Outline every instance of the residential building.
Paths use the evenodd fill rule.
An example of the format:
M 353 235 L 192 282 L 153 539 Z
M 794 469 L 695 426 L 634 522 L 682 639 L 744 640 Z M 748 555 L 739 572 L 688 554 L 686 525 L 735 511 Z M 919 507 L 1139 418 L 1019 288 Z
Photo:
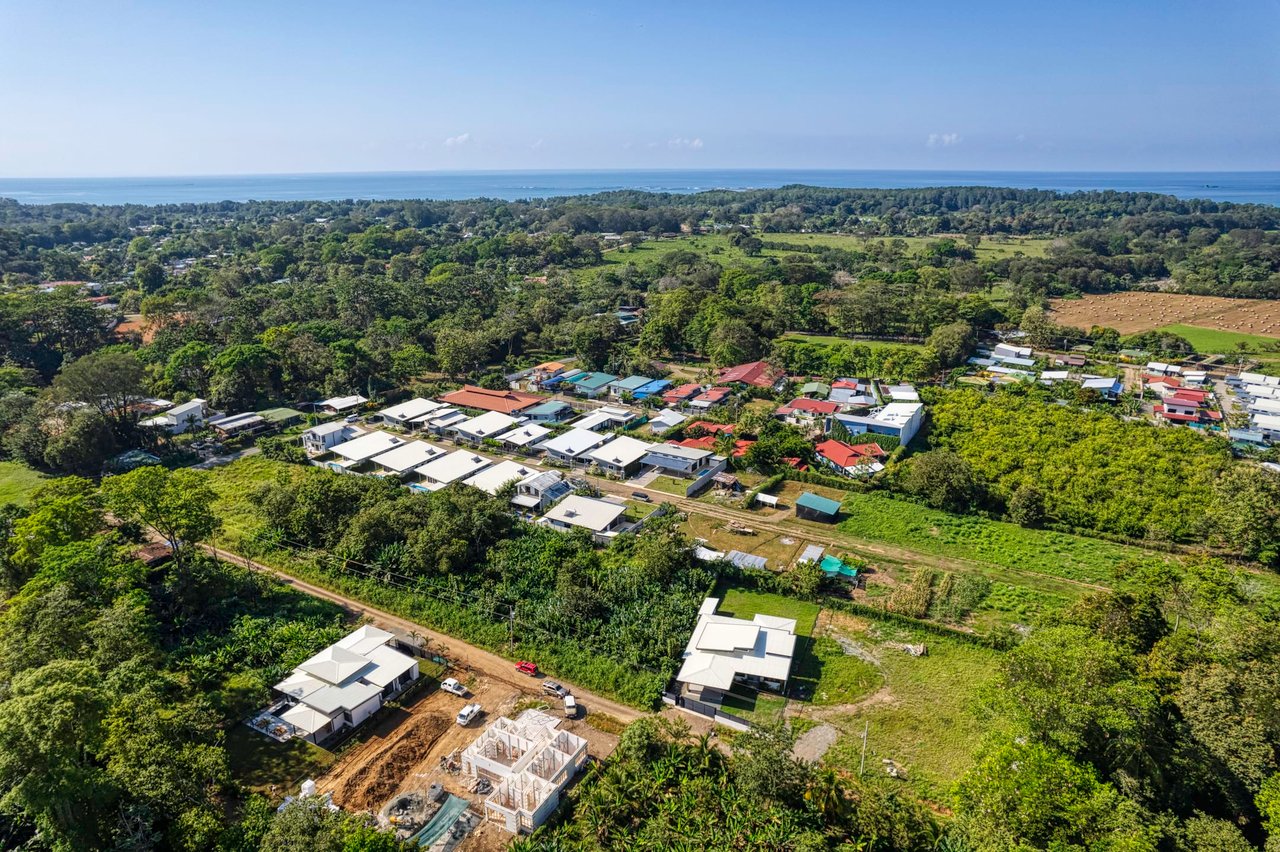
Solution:
M 606 541 L 614 536 L 626 525 L 622 518 L 626 510 L 626 506 L 613 502 L 574 494 L 570 494 L 547 512 L 543 518 L 543 522 L 554 528 L 566 530 L 577 528 L 586 529 L 592 532 L 595 539 Z
M 694 410 L 703 412 L 722 404 L 728 400 L 733 392 L 731 388 L 725 387 L 712 387 L 695 396 L 687 402 L 687 407 Z
M 411 422 L 418 418 L 445 407 L 443 403 L 432 400 L 417 397 L 386 408 L 378 412 L 384 423 L 402 428 L 410 428 Z
M 619 435 L 601 446 L 586 452 L 588 463 L 599 467 L 604 473 L 620 477 L 627 476 L 634 472 L 653 444 L 628 436 Z
M 828 400 L 838 405 L 843 409 L 868 408 L 877 404 L 877 400 L 870 392 L 846 387 L 833 387 L 827 396 Z
M 616 399 L 621 399 L 625 395 L 634 397 L 636 390 L 649 384 L 655 380 L 650 377 L 635 375 L 616 379 L 607 385 L 607 391 L 610 396 Z
M 559 730 L 559 720 L 538 710 L 528 709 L 514 720 L 507 717 L 496 718 L 461 754 L 462 771 L 472 778 L 484 778 L 495 783 L 484 803 L 485 819 L 501 824 L 507 831 L 517 834 L 535 831 L 555 810 L 563 791 L 586 762 L 588 754 L 588 741 L 568 731 Z
M 1110 401 L 1116 399 L 1123 390 L 1123 384 L 1119 378 L 1105 377 L 1085 377 L 1081 383 L 1083 388 L 1094 390 Z
M 159 415 L 140 422 L 140 426 L 159 429 L 175 435 L 203 428 L 207 418 L 213 415 L 205 400 L 197 398 L 173 407 Z
M 337 445 L 364 434 L 366 430 L 358 426 L 341 422 L 329 422 L 310 428 L 302 433 L 302 441 L 303 447 L 307 454 L 311 456 L 323 455 Z
M 796 620 L 759 613 L 750 620 L 716 615 L 719 598 L 706 598 L 700 607 L 698 621 L 682 656 L 683 661 L 676 678 L 685 694 L 696 700 L 718 704 L 737 682 L 756 689 L 764 689 L 785 693 L 796 648 Z
M 798 392 L 800 396 L 807 397 L 818 397 L 827 398 L 832 389 L 830 385 L 816 381 L 808 381 L 801 386 Z
M 680 425 L 688 419 L 687 416 L 680 413 L 670 408 L 665 408 L 649 419 L 648 424 L 650 431 L 654 433 L 661 433 Z
M 689 479 L 697 478 L 708 468 L 714 466 L 716 457 L 711 450 L 691 448 L 668 442 L 664 444 L 651 444 L 647 453 L 641 461 L 643 465 L 659 468 L 663 473 Z
M 1029 360 L 1033 358 L 1033 350 L 1029 347 L 1024 347 L 1016 346 L 1004 343 L 997 343 L 992 351 L 993 356 L 1000 360 L 1011 358 Z
M 588 398 L 594 398 L 606 393 L 609 385 L 619 378 L 611 374 L 596 372 L 585 372 L 573 377 L 566 382 L 569 386 L 566 390 Z
M 446 431 L 446 435 L 458 442 L 477 446 L 486 439 L 497 439 L 506 432 L 523 422 L 523 418 L 515 417 L 496 411 L 489 411 L 476 417 L 451 425 Z
M 531 421 L 539 423 L 553 423 L 562 422 L 571 418 L 575 413 L 573 408 L 568 403 L 557 400 L 550 400 L 524 410 L 520 413 Z
M 237 414 L 215 417 L 207 420 L 205 424 L 224 438 L 228 438 L 242 434 L 252 434 L 267 429 L 270 425 L 263 416 L 254 412 L 245 412 Z
M 491 464 L 491 460 L 464 449 L 438 457 L 415 470 L 422 482 L 413 483 L 410 487 L 416 490 L 429 492 L 438 490 L 456 482 L 469 478 Z
M 824 417 L 835 414 L 841 410 L 838 404 L 827 400 L 823 400 L 798 397 L 776 409 L 775 415 L 790 424 L 805 427 L 810 426 Z
M 867 416 L 840 413 L 834 414 L 827 422 L 827 432 L 832 422 L 838 422 L 854 435 L 868 433 L 887 435 L 898 438 L 902 445 L 908 444 L 918 431 L 924 416 L 924 405 L 920 403 L 891 403 L 878 409 L 872 410 Z
M 765 389 L 779 389 L 785 378 L 782 371 L 765 361 L 756 361 L 724 369 L 719 374 L 719 381 L 728 384 L 742 384 Z
M 393 475 L 405 478 L 416 478 L 416 469 L 434 459 L 443 455 L 445 451 L 423 441 L 408 441 L 388 451 L 375 456 L 371 460 L 377 475 Z
M 884 396 L 893 402 L 920 402 L 920 397 L 914 386 L 909 384 L 899 384 L 886 387 Z M 1034 365 L 1033 361 L 1030 365 Z
M 615 429 L 624 427 L 638 417 L 637 413 L 629 409 L 616 407 L 605 406 L 590 413 L 572 424 L 577 429 L 585 429 L 594 431 Z
M 572 487 L 559 471 L 546 471 L 532 474 L 517 485 L 517 492 L 511 502 L 522 509 L 538 514 L 543 514 L 559 501 L 572 492 Z
M 610 436 L 585 429 L 574 428 L 569 431 L 545 441 L 539 446 L 551 460 L 570 466 L 587 464 L 583 459 L 586 453 L 604 443 Z
M 837 501 L 808 492 L 804 492 L 796 501 L 796 515 L 799 519 L 830 522 L 835 520 L 840 510 L 840 505 Z
M 518 482 L 538 473 L 535 468 L 510 460 L 505 460 L 486 468 L 464 480 L 463 483 L 495 496 L 503 486 L 512 482 Z
M 334 414 L 342 414 L 356 409 L 368 402 L 367 398 L 358 394 L 345 396 L 333 397 L 315 404 L 318 409 Z
M 442 436 L 446 434 L 450 428 L 469 419 L 468 415 L 453 407 L 444 407 L 411 420 L 411 426 L 431 434 Z
M 888 455 L 878 444 L 868 443 L 853 445 L 833 439 L 829 439 L 818 444 L 815 448 L 818 458 L 826 465 L 842 475 L 853 476 L 869 476 L 884 469 L 883 461 Z
M 703 386 L 696 383 L 687 383 L 667 390 L 662 395 L 663 401 L 668 405 L 679 405 L 689 401 L 703 392 Z
M 370 626 L 364 626 L 303 662 L 286 678 L 273 687 L 290 705 L 279 714 L 279 718 L 293 727 L 294 735 L 318 745 L 345 728 L 358 726 L 381 707 L 384 701 L 399 694 L 419 677 L 417 660 L 390 647 L 393 634 Z
M 631 393 L 635 399 L 641 400 L 662 394 L 665 390 L 671 386 L 671 381 L 666 379 L 654 379 L 646 384 L 634 389 Z
M 494 411 L 510 415 L 546 401 L 544 397 L 510 390 L 493 390 L 470 385 L 465 385 L 462 389 L 439 396 L 440 401 L 452 406 L 483 411 Z
M 376 456 L 405 443 L 405 439 L 382 431 L 373 431 L 332 447 L 331 452 L 340 458 L 328 463 L 330 469 L 340 473 L 351 472 Z
M 1148 362 L 1144 369 L 1149 374 L 1160 376 L 1173 376 L 1180 375 L 1182 371 L 1181 367 L 1163 362 Z
M 529 454 L 534 453 L 534 446 L 551 434 L 552 429 L 533 423 L 524 423 L 502 434 L 497 440 L 506 448 L 515 452 Z

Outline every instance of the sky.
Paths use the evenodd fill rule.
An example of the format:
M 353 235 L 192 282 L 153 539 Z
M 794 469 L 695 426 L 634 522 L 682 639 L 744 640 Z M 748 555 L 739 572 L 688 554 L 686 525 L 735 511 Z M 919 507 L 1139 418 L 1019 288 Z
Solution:
M 66 177 L 503 169 L 774 168 L 1050 170 L 1280 170 L 1280 0 L 1228 2 L 873 2 L 725 2 L 573 3 L 542 0 L 475 2 L 153 2 L 0 0 L 0 177 Z

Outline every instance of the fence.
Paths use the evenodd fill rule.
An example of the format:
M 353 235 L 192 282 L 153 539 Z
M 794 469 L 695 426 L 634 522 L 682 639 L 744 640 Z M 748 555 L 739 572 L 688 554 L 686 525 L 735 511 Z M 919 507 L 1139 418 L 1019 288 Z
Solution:
M 751 724 L 746 720 L 722 710 L 718 706 L 687 697 L 678 693 L 663 692 L 662 696 L 663 702 L 680 708 L 692 713 L 703 716 L 734 730 L 745 731 L 751 729 Z

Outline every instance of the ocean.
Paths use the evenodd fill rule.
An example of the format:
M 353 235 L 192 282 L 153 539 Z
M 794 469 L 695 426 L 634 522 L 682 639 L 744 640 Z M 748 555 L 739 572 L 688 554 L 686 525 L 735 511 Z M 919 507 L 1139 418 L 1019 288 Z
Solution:
M 625 189 L 680 193 L 719 189 L 741 190 L 803 184 L 827 187 L 894 188 L 972 185 L 1046 189 L 1068 192 L 1084 190 L 1144 191 L 1229 202 L 1280 205 L 1280 172 L 1066 172 L 743 169 L 714 170 L 513 171 L 337 173 L 270 175 L 112 178 L 0 178 L 0 198 L 11 198 L 23 203 L 163 204 L 259 200 L 422 199 L 454 200 L 482 197 L 515 200 L 586 194 Z

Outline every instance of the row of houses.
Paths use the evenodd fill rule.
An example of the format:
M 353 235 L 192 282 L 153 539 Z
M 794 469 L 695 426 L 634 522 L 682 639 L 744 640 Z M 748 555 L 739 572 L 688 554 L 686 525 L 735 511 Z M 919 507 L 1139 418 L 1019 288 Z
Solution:
M 1227 382 L 1248 416 L 1249 424 L 1247 429 L 1231 430 L 1230 435 L 1233 441 L 1254 446 L 1261 446 L 1280 443 L 1280 377 L 1251 372 L 1242 372 L 1237 376 L 1228 378 Z
M 213 410 L 204 399 L 197 398 L 172 407 L 166 400 L 145 400 L 145 406 L 161 412 L 139 422 L 139 426 L 175 435 L 211 429 L 221 437 L 226 438 L 249 434 L 258 434 L 281 429 L 299 422 L 304 415 L 301 411 L 286 407 L 276 407 L 262 410 L 229 414 Z

